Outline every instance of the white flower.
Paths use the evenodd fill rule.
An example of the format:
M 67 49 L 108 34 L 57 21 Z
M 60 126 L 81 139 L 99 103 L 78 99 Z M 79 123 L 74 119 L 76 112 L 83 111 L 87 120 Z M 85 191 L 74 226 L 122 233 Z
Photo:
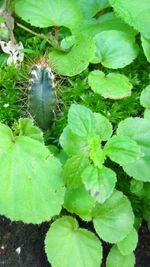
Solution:
M 13 63 L 13 64 L 17 65 L 22 62 L 24 58 L 24 54 L 21 50 L 24 48 L 22 43 L 20 42 L 17 44 L 15 44 L 11 41 L 8 42 L 0 41 L 0 44 L 3 51 L 4 52 L 10 55 L 8 59 L 7 60 L 7 64 L 9 65 Z

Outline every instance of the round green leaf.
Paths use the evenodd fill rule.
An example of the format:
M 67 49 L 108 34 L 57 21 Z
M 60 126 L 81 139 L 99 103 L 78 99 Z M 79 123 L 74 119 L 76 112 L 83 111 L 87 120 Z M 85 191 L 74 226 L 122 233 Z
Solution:
M 141 37 L 141 38 L 143 50 L 148 62 L 150 62 L 150 38 L 148 39 L 147 39 L 142 36 Z
M 108 68 L 115 69 L 122 68 L 129 64 L 137 57 L 138 53 L 138 47 L 135 42 L 134 39 L 124 32 L 119 31 L 115 30 L 107 30 L 109 31 L 104 31 L 97 34 L 94 38 L 96 45 L 96 55 L 99 59 L 99 62 L 103 65 Z
M 85 70 L 88 66 L 90 61 L 91 61 L 94 56 L 95 52 L 95 46 L 94 42 L 91 37 L 83 34 L 79 34 L 76 38 L 76 42 L 69 52 L 64 52 L 56 50 L 53 50 L 53 51 L 49 53 L 49 58 L 50 62 L 57 73 L 61 75 L 68 76 L 73 76 L 78 74 Z
M 136 230 L 135 229 L 134 227 L 129 234 L 128 233 L 127 237 L 118 243 L 117 246 L 122 255 L 125 255 L 123 256 L 131 254 L 136 248 L 138 240 L 138 235 Z
M 98 267 L 101 265 L 102 255 L 102 249 L 101 244 L 98 238 L 91 232 L 87 230 L 79 228 L 76 220 L 69 216 L 65 216 L 60 219 L 56 220 L 51 226 L 46 236 L 45 243 L 45 248 L 49 262 L 54 266 L 61 267 Z
M 121 254 L 117 247 L 117 246 L 114 245 L 111 249 L 108 255 L 106 263 L 106 267 L 134 267 L 135 265 L 135 256 L 132 252 L 130 255 L 124 256 Z
M 64 189 L 61 166 L 57 159 L 50 155 L 48 149 L 40 142 L 26 136 L 18 136 L 14 137 L 10 129 L 4 125 L 0 123 L 0 171 L 1 175 L 0 180 L 0 214 L 4 215 L 12 220 L 21 220 L 27 223 L 40 223 L 43 221 L 50 220 L 52 216 L 59 214 L 64 200 Z
M 148 108 L 149 110 L 150 106 L 150 85 L 148 85 L 142 92 L 140 98 L 140 103 L 144 108 Z
M 121 166 L 125 164 L 133 162 L 143 156 L 143 153 L 142 153 L 139 145 L 133 140 L 127 136 L 115 136 L 115 135 L 110 139 L 109 139 L 105 146 L 104 150 L 111 160 L 121 165 Z
M 85 189 L 83 185 L 75 189 L 67 190 L 65 195 L 64 206 L 68 211 L 76 214 L 86 221 L 90 221 L 92 218 L 92 210 L 94 206 L 95 202 L 93 198 L 90 195 Z
M 137 144 L 141 147 L 142 154 L 143 152 L 143 157 L 142 157 L 131 163 L 125 164 L 124 164 L 123 168 L 128 175 L 138 180 L 150 182 L 150 125 L 149 120 L 140 118 L 128 118 L 120 123 L 117 131 L 118 135 L 123 135 L 128 136 L 138 143 Z
M 110 169 L 103 166 L 101 169 L 95 167 L 91 165 L 84 170 L 82 174 L 82 180 L 84 184 L 86 189 L 95 200 L 100 203 L 103 203 L 109 198 L 113 191 L 116 183 L 116 174 Z
M 117 14 L 129 24 L 139 31 L 140 32 L 147 38 L 150 38 L 150 21 L 149 17 L 150 11 L 150 1 L 148 0 L 142 0 L 144 1 L 138 0 L 125 0 L 127 1 L 121 0 L 109 0 L 111 5 L 112 5 Z
M 94 227 L 97 233 L 103 240 L 107 242 L 114 243 L 118 242 L 125 238 L 129 233 L 133 227 L 134 221 L 134 217 L 130 202 L 129 201 L 122 193 L 123 192 L 115 191 L 113 193 L 108 200 L 106 200 L 104 204 L 97 204 L 93 212 L 93 219 Z
M 24 20 L 34 26 L 40 27 L 59 26 L 65 26 L 69 28 L 71 28 L 81 21 L 82 19 L 82 14 L 80 9 L 76 2 L 77 1 L 69 0 L 24 0 L 17 0 L 16 3 L 15 10 L 18 16 L 19 16 Z
M 89 85 L 95 93 L 102 95 L 105 98 L 115 99 L 119 99 L 130 96 L 131 94 L 132 84 L 131 84 L 126 76 L 118 73 L 110 73 L 106 76 L 104 72 L 97 70 L 91 71 L 88 77 L 88 81 Z

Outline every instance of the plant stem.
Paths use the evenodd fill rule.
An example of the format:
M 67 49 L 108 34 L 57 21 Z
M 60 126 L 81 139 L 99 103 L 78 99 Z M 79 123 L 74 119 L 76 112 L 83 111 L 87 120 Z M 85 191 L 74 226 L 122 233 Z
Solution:
M 39 37 L 40 38 L 41 38 L 47 41 L 51 46 L 60 51 L 63 51 L 63 48 L 62 50 L 57 40 L 51 35 L 50 34 L 48 38 L 46 35 L 37 33 L 38 32 L 34 32 L 34 31 L 19 23 L 16 23 L 17 26 L 34 35 Z

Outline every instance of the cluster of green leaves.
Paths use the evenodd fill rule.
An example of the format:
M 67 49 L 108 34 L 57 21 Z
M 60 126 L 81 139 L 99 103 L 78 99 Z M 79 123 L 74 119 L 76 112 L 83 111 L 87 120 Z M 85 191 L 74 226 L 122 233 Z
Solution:
M 127 112 L 126 108 L 133 99 L 138 103 L 140 92 L 135 91 L 134 85 L 138 89 L 138 78 L 132 76 L 126 69 L 139 55 L 144 54 L 148 62 L 150 62 L 150 43 L 149 18 L 150 4 L 149 0 L 126 0 L 103 0 L 99 1 L 83 0 L 36 0 L 13 0 L 15 14 L 33 27 L 43 28 L 42 33 L 32 38 L 22 37 L 25 45 L 24 52 L 34 58 L 46 49 L 50 64 L 58 75 L 69 76 L 66 84 L 70 82 L 75 91 L 62 92 L 64 99 L 69 93 L 69 100 L 64 103 L 67 107 L 60 117 L 61 126 L 56 127 L 57 137 L 64 126 L 66 126 L 61 134 L 59 141 L 62 148 L 61 152 L 54 146 L 45 146 L 42 132 L 28 119 L 20 119 L 18 123 L 13 126 L 14 132 L 7 126 L 0 124 L 0 154 L 1 158 L 0 203 L 0 213 L 14 220 L 21 220 L 26 223 L 40 223 L 51 219 L 62 211 L 61 216 L 52 223 L 45 240 L 45 249 L 49 260 L 53 267 L 57 266 L 62 267 L 99 267 L 102 261 L 102 250 L 101 239 L 112 244 L 106 263 L 106 267 L 114 267 L 118 266 L 133 267 L 135 263 L 134 251 L 138 242 L 136 221 L 129 199 L 117 189 L 117 174 L 110 165 L 114 163 L 131 178 L 130 191 L 140 199 L 144 199 L 143 216 L 150 224 L 149 204 L 150 160 L 150 100 L 150 85 L 143 91 L 140 98 L 140 103 L 145 109 L 144 118 L 126 117 L 136 115 L 141 108 L 137 107 Z M 96 234 L 79 226 L 75 215 L 82 220 L 93 223 Z M 148 78 L 144 76 L 142 82 L 146 84 Z M 68 108 L 73 101 L 81 104 L 72 104 L 68 113 Z M 33 31 L 22 25 L 22 27 L 32 33 Z M 115 123 L 114 134 L 111 122 Z M 2 83 L 5 88 L 6 79 Z M 133 88 L 134 94 L 130 96 Z M 66 127 L 67 112 L 68 120 Z M 110 166 L 106 165 L 109 160 Z M 72 77 L 79 74 L 81 76 Z M 119 100 L 112 104 L 114 100 Z
M 149 30 L 144 26 L 149 24 L 148 16 L 145 17 L 142 27 L 137 26 L 136 16 L 139 16 L 139 12 L 146 12 L 143 10 L 149 10 L 150 6 L 149 1 L 145 0 L 141 4 L 135 0 L 130 3 L 124 4 L 123 1 L 90 1 L 79 0 L 51 1 L 45 0 L 44 3 L 40 1 L 36 1 L 36 3 L 30 0 L 25 1 L 21 0 L 15 0 L 15 10 L 17 15 L 33 26 L 44 28 L 51 27 L 68 28 L 70 32 L 58 35 L 59 40 L 57 40 L 59 45 L 54 45 L 49 54 L 49 60 L 58 74 L 68 76 L 73 76 L 78 74 L 85 70 L 90 63 L 98 65 L 100 64 L 104 67 L 110 69 L 120 69 L 130 64 L 138 55 L 139 51 L 139 47 L 135 39 L 136 36 L 140 31 L 141 35 L 143 49 L 148 61 L 150 56 Z M 101 94 L 105 98 L 119 99 L 131 95 L 132 84 L 130 82 L 124 75 L 117 73 L 109 73 L 106 77 L 104 72 L 98 70 L 94 70 L 89 75 L 89 84 L 94 92 Z M 109 12 L 99 13 L 107 7 Z M 113 6 L 114 11 L 110 10 Z
M 116 179 L 116 174 L 110 169 L 104 166 L 106 155 L 119 164 L 134 162 L 143 156 L 138 145 L 130 137 L 124 136 L 112 136 L 112 127 L 109 121 L 103 116 L 97 113 L 90 112 L 90 109 L 80 105 L 71 105 L 68 115 L 68 125 L 64 130 L 60 138 L 60 142 L 67 155 L 63 171 L 59 160 L 50 153 L 48 148 L 44 145 L 43 134 L 29 119 L 20 119 L 18 123 L 14 127 L 14 133 L 9 127 L 2 124 L 0 126 L 0 155 L 2 159 L 0 168 L 1 172 L 0 189 L 0 213 L 8 217 L 13 220 L 21 220 L 27 223 L 39 223 L 43 221 L 49 220 L 60 213 L 62 206 L 70 213 L 74 213 L 82 219 L 86 221 L 92 221 L 95 229 L 99 237 L 108 242 L 117 244 L 111 250 L 107 260 L 107 266 L 114 266 L 110 264 L 117 255 L 119 262 L 125 261 L 127 265 L 130 259 L 132 267 L 135 261 L 133 252 L 137 243 L 137 233 L 134 227 L 134 215 L 129 201 L 125 195 L 115 189 Z M 100 266 L 102 258 L 102 248 L 100 240 L 95 234 L 87 230 L 79 228 L 76 219 L 68 215 L 57 219 L 51 226 L 47 234 L 45 242 L 47 255 L 53 267 L 60 262 L 64 266 L 71 266 L 74 261 L 77 267 L 85 266 Z M 57 248 L 60 248 L 62 252 L 58 255 Z M 51 242 L 53 242 L 53 249 L 51 249 Z M 72 245 L 70 248 L 70 241 Z

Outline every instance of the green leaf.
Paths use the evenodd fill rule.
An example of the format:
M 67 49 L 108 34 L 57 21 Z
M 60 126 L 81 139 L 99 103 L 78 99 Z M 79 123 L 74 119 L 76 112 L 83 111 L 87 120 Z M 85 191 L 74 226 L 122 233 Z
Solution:
M 136 228 L 133 228 L 126 238 L 121 241 L 117 244 L 117 246 L 121 254 L 125 256 L 131 254 L 136 248 L 138 241 L 138 235 L 136 230 L 134 229 Z
M 114 12 L 109 12 L 104 14 L 97 19 L 97 21 L 99 24 L 100 31 L 96 33 L 98 33 L 103 31 L 114 30 L 120 31 L 125 33 L 129 36 L 133 38 L 137 33 L 138 32 L 123 21 L 123 20 L 116 16 Z
M 82 14 L 80 9 L 76 1 L 70 0 L 24 0 L 17 0 L 16 3 L 15 10 L 17 15 L 19 16 L 24 20 L 29 23 L 33 26 L 41 27 L 58 26 L 64 26 L 70 28 L 74 26 L 78 23 L 82 21 Z
M 99 59 L 100 63 L 107 68 L 115 69 L 122 68 L 129 64 L 137 57 L 138 53 L 138 47 L 133 38 L 132 38 L 127 34 L 123 32 L 115 30 L 107 30 L 109 31 L 104 31 L 97 34 L 94 38 L 96 45 L 96 55 Z
M 69 128 L 77 135 L 83 138 L 89 135 L 94 136 L 92 135 L 97 135 L 104 141 L 108 140 L 112 134 L 112 126 L 108 119 L 98 113 L 94 113 L 88 108 L 84 106 L 77 104 L 72 104 L 69 110 L 68 116 L 68 120 Z
M 43 133 L 38 127 L 34 126 L 33 121 L 27 118 L 20 118 L 18 123 L 16 127 L 19 132 L 19 135 L 27 136 L 36 140 L 42 143 L 44 143 Z
M 134 267 L 135 265 L 135 257 L 133 253 L 129 254 L 131 255 L 124 256 L 121 254 L 117 247 L 117 246 L 114 245 L 111 249 L 108 255 L 106 263 L 106 267 Z
M 91 165 L 84 170 L 82 174 L 82 180 L 84 184 L 86 189 L 97 202 L 102 203 L 103 203 L 109 198 L 113 191 L 116 183 L 116 174 L 110 169 L 103 166 L 103 168 L 101 169 L 99 169 Z
M 125 164 L 124 164 L 123 168 L 126 173 L 130 176 L 138 180 L 145 181 L 149 182 L 150 180 L 150 124 L 148 120 L 147 119 L 137 118 L 128 118 L 120 123 L 118 127 L 117 134 L 119 135 L 123 135 L 128 136 L 138 143 L 137 144 L 140 146 L 143 155 L 144 156 L 131 163 Z
M 94 56 L 95 52 L 95 46 L 94 42 L 91 37 L 84 34 L 78 34 L 76 38 L 76 42 L 69 52 L 64 52 L 56 50 L 53 50 L 53 51 L 49 53 L 49 58 L 50 62 L 57 73 L 61 75 L 68 76 L 73 76 L 78 74 L 85 70 L 88 66 L 90 61 L 91 61 Z
M 84 106 L 77 104 L 72 104 L 69 110 L 68 115 L 68 123 L 69 127 L 72 131 L 72 132 L 81 137 L 85 137 L 89 135 L 93 135 L 95 131 L 94 130 L 94 124 L 93 122 L 94 116 L 91 110 L 88 108 Z
M 148 108 L 149 110 L 150 106 L 150 85 L 148 85 L 142 92 L 140 98 L 140 102 L 141 106 L 145 107 L 143 108 Z
M 150 22 L 149 18 L 150 10 L 150 1 L 148 0 L 142 0 L 144 1 L 138 0 L 125 0 L 127 1 L 121 0 L 109 0 L 116 13 L 129 24 L 135 28 L 137 30 L 142 33 L 142 35 L 146 37 L 146 38 L 150 38 Z
M 122 165 L 134 162 L 136 160 L 140 159 L 143 155 L 141 151 L 140 146 L 133 140 L 127 136 L 114 136 L 110 139 L 109 139 L 104 148 L 105 153 L 108 155 L 111 160 L 121 165 L 122 167 Z
M 14 137 L 9 127 L 8 127 L 0 123 L 0 171 L 1 175 L 0 184 L 0 214 L 4 215 L 15 221 L 21 220 L 26 223 L 40 223 L 43 221 L 50 220 L 52 216 L 59 214 L 63 203 L 65 191 L 62 176 L 62 171 L 61 164 L 54 157 L 50 155 L 48 150 L 42 143 L 26 136 L 18 136 Z
M 120 31 L 128 35 L 128 37 L 133 39 L 137 33 L 134 29 L 127 24 L 121 19 L 115 16 L 114 12 L 108 12 L 103 15 L 99 16 L 100 17 L 96 20 L 97 19 L 93 19 L 86 21 L 85 21 L 80 25 L 76 25 L 78 26 L 74 29 L 73 30 L 74 33 L 78 33 L 80 30 L 80 33 L 83 33 L 92 37 L 101 32 L 106 31 L 115 30 Z
M 94 227 L 97 233 L 103 240 L 107 242 L 114 243 L 118 242 L 125 238 L 129 233 L 133 227 L 134 221 L 134 217 L 130 202 L 129 201 L 122 193 L 123 192 L 115 191 L 113 193 L 108 200 L 106 200 L 104 204 L 97 204 L 93 212 L 93 219 Z
M 66 208 L 69 212 L 74 213 L 81 217 L 83 220 L 88 221 L 92 220 L 92 210 L 94 206 L 95 202 L 94 200 L 85 189 L 83 185 L 82 185 L 79 187 L 74 189 L 68 190 L 66 192 L 64 203 L 64 208 Z
M 144 114 L 144 118 L 150 121 L 150 109 L 145 109 Z
M 104 72 L 97 70 L 91 71 L 88 77 L 88 81 L 89 85 L 94 92 L 103 96 L 104 98 L 119 99 L 130 96 L 131 94 L 132 84 L 131 84 L 126 76 L 118 73 L 110 73 L 106 76 Z
M 87 139 L 83 137 L 81 137 L 75 134 L 70 130 L 68 126 L 66 126 L 63 131 L 60 137 L 59 141 L 65 152 L 70 156 L 77 155 L 88 154 L 89 147 L 88 146 Z
M 141 39 L 143 50 L 148 62 L 150 62 L 150 39 L 147 39 L 142 36 L 141 35 Z
M 101 1 L 93 0 L 77 0 L 77 2 L 78 2 L 85 17 L 90 18 L 88 17 L 93 17 L 97 13 L 103 9 L 109 6 L 109 4 L 108 0 L 99 0 Z
M 102 257 L 102 249 L 101 244 L 98 238 L 91 232 L 87 230 L 79 228 L 76 220 L 69 216 L 65 216 L 53 222 L 46 236 L 45 243 L 45 248 L 49 262 L 54 266 L 61 267 L 98 267 L 101 265 Z
M 81 175 L 83 171 L 88 164 L 89 163 L 88 159 L 85 155 L 81 156 L 77 155 L 75 156 L 73 156 L 67 160 L 64 166 L 64 172 L 63 170 L 64 179 L 66 186 L 71 189 L 73 188 L 77 188 L 78 187 L 82 184 L 81 179 Z
M 102 141 L 107 141 L 111 136 L 113 131 L 112 126 L 108 119 L 102 115 L 98 113 L 94 113 L 95 120 L 93 117 L 94 123 L 95 133 L 99 136 Z

